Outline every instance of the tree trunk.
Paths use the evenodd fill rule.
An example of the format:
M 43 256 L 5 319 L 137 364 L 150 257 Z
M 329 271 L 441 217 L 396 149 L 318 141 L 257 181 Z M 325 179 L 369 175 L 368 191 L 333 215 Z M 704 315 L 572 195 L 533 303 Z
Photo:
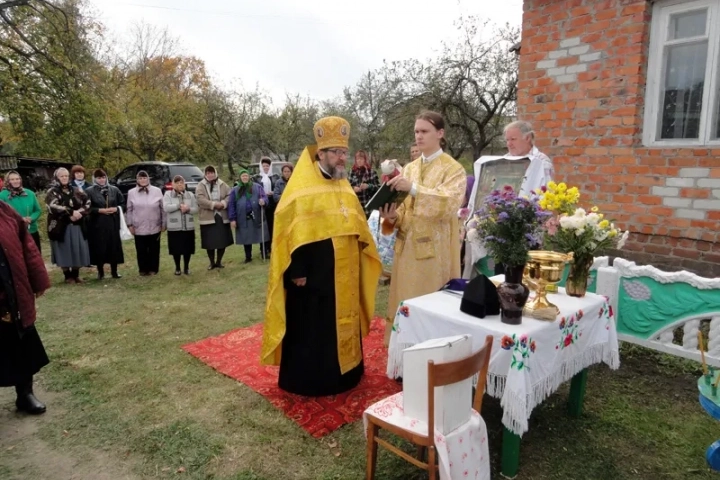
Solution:
M 234 179 L 235 177 L 235 172 L 232 163 L 233 161 L 231 157 L 228 157 L 227 162 L 228 169 L 230 176 L 230 178 Z
M 473 158 L 473 162 L 474 162 L 482 156 L 483 146 L 479 144 L 475 144 L 477 145 L 473 145 L 473 153 L 474 157 Z

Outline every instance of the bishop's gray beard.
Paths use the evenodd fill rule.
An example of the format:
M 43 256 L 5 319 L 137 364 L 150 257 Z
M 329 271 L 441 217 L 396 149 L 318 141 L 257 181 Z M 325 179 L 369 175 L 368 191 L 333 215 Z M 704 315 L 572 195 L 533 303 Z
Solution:
M 335 180 L 339 180 L 347 178 L 347 172 L 345 168 L 340 169 L 336 168 L 332 168 L 330 174 L 332 179 Z
M 320 163 L 322 169 L 330 176 L 332 180 L 339 180 L 347 178 L 348 174 L 346 168 L 340 168 L 332 167 L 321 162 Z

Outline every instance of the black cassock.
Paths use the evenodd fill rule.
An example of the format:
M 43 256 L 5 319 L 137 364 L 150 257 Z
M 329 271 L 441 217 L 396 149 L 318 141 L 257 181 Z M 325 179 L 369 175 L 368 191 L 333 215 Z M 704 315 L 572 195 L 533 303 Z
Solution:
M 335 290 L 335 267 L 333 241 L 329 239 L 305 245 L 296 249 L 291 256 L 291 263 L 284 275 L 284 284 L 287 292 L 286 299 L 286 332 L 283 340 L 279 379 L 280 388 L 292 393 L 308 396 L 321 396 L 338 394 L 357 386 L 364 372 L 364 365 L 362 361 L 354 368 L 342 376 L 338 356 Z M 304 287 L 295 286 L 290 280 L 304 277 L 308 280 Z

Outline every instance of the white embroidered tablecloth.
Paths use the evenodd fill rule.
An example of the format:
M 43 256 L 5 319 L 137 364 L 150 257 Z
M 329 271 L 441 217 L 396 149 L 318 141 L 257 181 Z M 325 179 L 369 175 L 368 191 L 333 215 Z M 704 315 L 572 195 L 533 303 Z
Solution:
M 472 334 L 474 350 L 480 349 L 486 336 L 491 334 L 494 338 L 487 382 L 487 393 L 501 400 L 503 411 L 503 424 L 515 434 L 521 435 L 528 430 L 528 420 L 534 408 L 572 377 L 591 365 L 603 362 L 613 369 L 619 368 L 619 353 L 616 327 L 611 306 L 605 297 L 589 293 L 583 298 L 572 297 L 564 294 L 563 288 L 556 294 L 548 294 L 548 300 L 559 307 L 560 313 L 554 323 L 523 317 L 521 325 L 508 325 L 501 323 L 499 315 L 482 319 L 460 312 L 461 297 L 457 294 L 441 291 L 402 302 L 397 310 L 390 341 L 387 374 L 390 378 L 402 377 L 403 349 L 427 340 L 462 334 Z
M 435 431 L 435 444 L 437 452 L 440 476 L 440 480 L 490 480 L 490 473 L 489 450 L 486 425 L 483 419 L 475 410 L 471 410 L 470 419 L 464 424 L 446 435 Z M 366 416 L 369 412 L 374 416 L 394 425 L 423 436 L 427 435 L 427 423 L 404 415 L 403 404 L 403 393 L 400 392 L 372 405 L 364 412 L 363 419 L 365 427 L 367 433 L 367 420 Z

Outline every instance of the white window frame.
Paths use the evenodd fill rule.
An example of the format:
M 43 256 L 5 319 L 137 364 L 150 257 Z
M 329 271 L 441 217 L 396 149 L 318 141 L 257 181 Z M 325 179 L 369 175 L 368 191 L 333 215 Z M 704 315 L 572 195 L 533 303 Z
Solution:
M 643 129 L 643 145 L 650 147 L 682 147 L 715 146 L 720 145 L 720 138 L 712 139 L 714 109 L 718 108 L 720 81 L 720 0 L 667 0 L 655 2 L 653 6 L 648 59 Z M 664 48 L 671 15 L 701 9 L 708 8 L 707 28 L 708 44 L 708 57 L 706 67 L 706 80 L 703 92 L 703 109 L 701 113 L 698 139 L 659 139 L 660 112 L 662 104 L 661 94 L 663 89 L 664 76 Z

